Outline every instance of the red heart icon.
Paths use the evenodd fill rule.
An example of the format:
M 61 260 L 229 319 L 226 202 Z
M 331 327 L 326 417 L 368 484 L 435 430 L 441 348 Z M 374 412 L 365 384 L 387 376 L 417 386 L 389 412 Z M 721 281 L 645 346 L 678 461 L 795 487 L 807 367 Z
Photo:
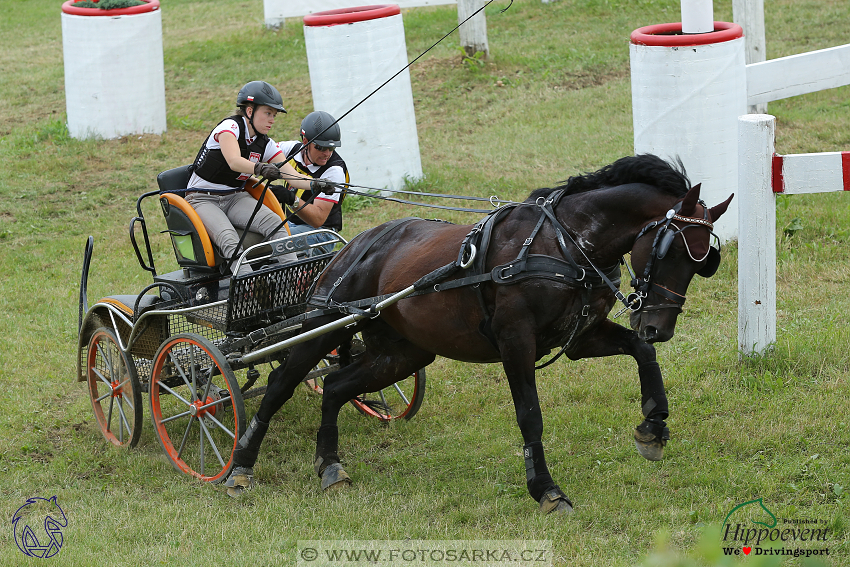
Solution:
M 743 547 L 743 551 L 745 555 L 749 555 L 751 551 L 751 547 Z

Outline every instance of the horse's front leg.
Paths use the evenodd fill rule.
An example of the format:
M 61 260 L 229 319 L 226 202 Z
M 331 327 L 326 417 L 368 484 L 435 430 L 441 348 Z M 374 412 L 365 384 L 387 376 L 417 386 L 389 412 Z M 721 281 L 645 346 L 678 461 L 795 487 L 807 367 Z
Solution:
M 605 320 L 593 330 L 581 337 L 581 341 L 567 352 L 568 356 L 574 360 L 623 354 L 631 355 L 637 361 L 641 390 L 641 405 L 644 421 L 635 428 L 634 436 L 638 452 L 646 459 L 654 461 L 663 459 L 664 446 L 669 438 L 669 431 L 666 424 L 666 420 L 669 414 L 668 404 L 661 371 L 656 359 L 656 351 L 654 346 L 641 340 L 635 332 L 609 320 Z
M 523 454 L 526 470 L 527 488 L 532 498 L 539 503 L 541 512 L 548 514 L 552 512 L 568 513 L 572 511 L 572 503 L 553 480 L 546 464 L 542 442 L 543 423 L 535 378 L 535 339 L 530 329 L 520 330 L 518 326 L 512 328 L 510 333 L 502 333 L 499 337 L 498 344 L 502 357 L 503 364 L 510 387 L 515 409 L 517 422 L 524 440 Z
M 327 334 L 307 343 L 303 343 L 294 347 L 284 363 L 269 374 L 267 389 L 260 406 L 243 435 L 237 441 L 233 457 L 233 468 L 225 483 L 228 495 L 236 497 L 254 486 L 253 469 L 259 454 L 260 448 L 268 429 L 272 417 L 292 396 L 296 388 L 308 373 L 326 353 L 333 349 L 335 344 L 334 340 L 342 340 L 344 337 L 339 330 L 334 333 Z

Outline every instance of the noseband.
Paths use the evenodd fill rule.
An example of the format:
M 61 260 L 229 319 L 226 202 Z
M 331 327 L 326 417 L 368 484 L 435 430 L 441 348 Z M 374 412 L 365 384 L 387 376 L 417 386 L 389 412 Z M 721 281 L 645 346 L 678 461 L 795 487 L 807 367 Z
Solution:
M 704 213 L 702 218 L 682 216 L 678 214 L 682 205 L 681 201 L 676 203 L 665 215 L 663 219 L 653 221 L 647 224 L 635 237 L 635 243 L 648 232 L 660 226 L 653 240 L 651 252 L 642 277 L 637 277 L 628 264 L 626 265 L 632 278 L 631 284 L 635 291 L 627 296 L 622 312 L 626 310 L 634 312 L 674 308 L 681 312 L 681 306 L 685 303 L 686 297 L 653 281 L 652 274 L 657 262 L 665 258 L 676 235 L 689 228 L 700 226 L 707 228 L 711 236 L 720 241 L 713 231 L 713 224 L 708 215 L 708 210 L 702 199 L 698 203 L 703 206 Z M 682 235 L 689 258 L 699 263 L 715 253 L 719 261 L 719 248 L 715 249 L 709 245 L 709 251 L 701 258 L 695 258 L 684 234 Z M 648 306 L 644 307 L 643 303 L 649 293 L 656 293 L 673 303 Z M 710 257 L 709 262 L 712 266 L 710 270 L 708 265 L 700 271 L 707 270 L 702 275 L 709 278 L 716 269 L 716 262 L 712 262 Z M 674 219 L 687 224 L 680 229 L 674 222 Z

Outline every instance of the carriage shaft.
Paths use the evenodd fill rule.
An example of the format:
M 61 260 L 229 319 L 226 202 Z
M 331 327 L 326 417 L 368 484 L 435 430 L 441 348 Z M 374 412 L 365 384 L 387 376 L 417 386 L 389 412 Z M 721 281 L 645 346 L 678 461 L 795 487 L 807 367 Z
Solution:
M 351 314 L 336 321 L 326 324 L 283 341 L 246 354 L 240 359 L 244 363 L 249 364 L 268 355 L 312 339 L 334 330 L 348 326 L 368 317 L 368 315 L 358 314 Z M 377 313 L 416 292 L 414 284 L 378 303 L 374 306 Z

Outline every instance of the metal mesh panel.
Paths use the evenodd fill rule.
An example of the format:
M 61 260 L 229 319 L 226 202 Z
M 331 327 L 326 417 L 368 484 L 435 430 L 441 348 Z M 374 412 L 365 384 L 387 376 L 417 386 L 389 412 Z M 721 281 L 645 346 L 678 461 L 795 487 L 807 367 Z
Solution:
M 203 336 L 216 343 L 222 341 L 225 336 L 221 329 L 215 327 L 206 319 L 216 319 L 216 313 L 222 329 L 226 305 L 222 304 L 200 311 L 201 317 L 197 312 L 186 314 L 176 314 L 153 316 L 143 320 L 138 324 L 147 326 L 139 334 L 131 350 L 137 369 L 137 373 L 144 391 L 147 391 L 153 364 L 153 360 L 160 346 L 171 336 L 182 333 L 191 333 Z
M 288 308 L 306 303 L 307 293 L 313 282 L 332 258 L 334 254 L 328 254 L 306 259 L 277 268 L 256 272 L 236 279 L 231 286 L 228 304 L 228 330 L 252 330 L 270 322 L 279 317 L 288 315 Z
M 135 357 L 146 359 L 152 359 L 159 347 L 169 336 L 166 316 L 154 316 L 145 318 L 137 324 L 143 327 L 137 331 L 137 335 L 129 352 Z M 119 326 L 125 325 L 122 321 Z M 127 334 L 121 336 L 129 336 L 129 331 Z
M 214 343 L 220 342 L 225 336 L 221 329 L 216 328 L 209 324 L 209 321 L 198 317 L 198 313 L 204 313 L 209 310 L 202 310 L 202 311 L 185 314 L 177 314 L 169 316 L 169 324 L 170 336 L 182 333 L 191 333 L 203 336 L 209 339 Z M 227 309 L 223 303 L 222 305 L 213 307 L 210 311 L 213 313 Z
M 227 329 L 227 317 L 228 307 L 224 302 L 212 305 L 208 308 L 202 309 L 185 314 L 185 321 L 180 322 L 175 319 L 172 323 L 172 327 L 180 329 L 173 332 L 191 332 L 204 335 L 211 339 L 217 335 L 195 330 L 198 327 L 216 330 L 222 332 Z

